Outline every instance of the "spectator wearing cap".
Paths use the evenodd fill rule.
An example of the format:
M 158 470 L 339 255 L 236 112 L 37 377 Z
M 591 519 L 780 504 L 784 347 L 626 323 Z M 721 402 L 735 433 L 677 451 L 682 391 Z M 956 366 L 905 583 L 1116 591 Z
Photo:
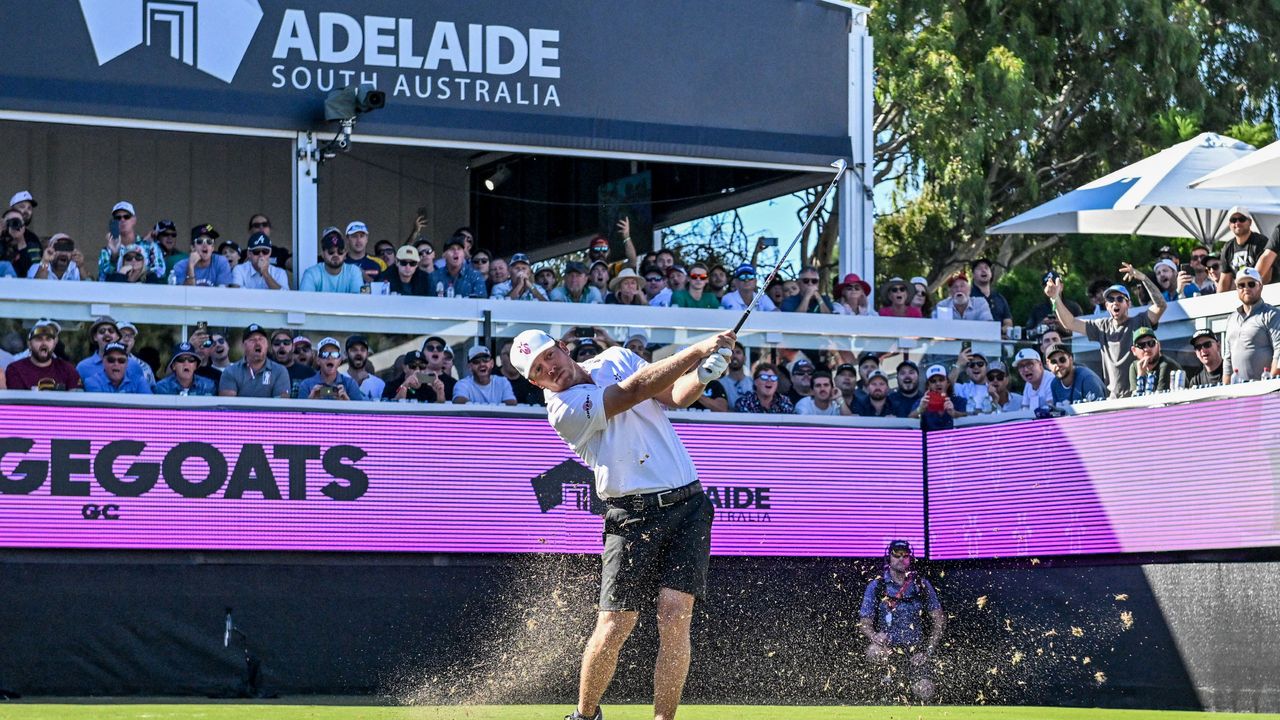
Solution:
M 30 279 L 43 279 L 59 281 L 79 281 L 89 279 L 81 275 L 81 266 L 77 258 L 83 258 L 74 240 L 66 233 L 56 233 L 49 240 L 38 263 L 29 267 L 26 277 Z
M 835 290 L 836 301 L 832 305 L 833 313 L 841 315 L 864 316 L 871 316 L 876 314 L 870 302 L 871 286 L 858 275 L 854 273 L 849 273 L 836 285 Z
M 815 366 L 807 357 L 799 356 L 791 365 L 789 371 L 791 386 L 785 395 L 798 407 L 798 402 L 812 394 L 812 382 L 815 372 Z
M 546 400 L 542 390 L 531 383 L 521 374 L 511 361 L 510 353 L 513 346 L 513 341 L 509 339 L 504 341 L 500 347 L 499 358 L 499 372 L 511 385 L 517 404 L 528 405 L 546 405 Z
M 412 245 L 405 245 L 395 251 L 395 256 L 391 266 L 377 275 L 375 280 L 388 283 L 390 294 L 408 296 L 431 296 L 430 272 L 422 270 L 420 253 Z
M 166 219 L 159 221 L 154 225 L 150 235 L 160 246 L 169 276 L 173 276 L 173 269 L 178 262 L 188 257 L 188 253 L 181 251 L 177 246 L 177 239 L 178 232 L 175 223 L 171 220 Z
M 347 374 L 357 385 L 367 400 L 377 401 L 382 398 L 387 384 L 374 373 L 375 369 L 369 359 L 370 351 L 367 339 L 364 335 L 355 334 L 350 336 L 346 339 L 345 346 L 347 357 Z
M 608 269 L 608 265 L 602 261 L 597 261 L 589 265 L 588 272 L 588 285 L 597 289 L 603 298 L 608 293 L 609 289 L 610 274 Z
M 989 305 L 983 297 L 972 295 L 969 280 L 963 272 L 952 275 L 947 282 L 947 286 L 949 294 L 948 298 L 938 303 L 933 312 L 932 317 L 940 319 L 949 319 L 979 321 L 995 321 Z
M 189 343 L 183 342 L 175 345 L 168 366 L 169 374 L 155 385 L 155 395 L 212 396 L 216 394 L 216 386 L 214 381 L 196 374 L 200 361 L 200 357 L 195 347 Z
M 702 263 L 695 263 L 689 269 L 687 287 L 673 291 L 670 305 L 674 307 L 691 308 L 718 309 L 720 305 L 720 300 L 713 292 L 708 289 L 709 271 L 706 265 Z
M 12 390 L 55 391 L 79 391 L 84 389 L 81 376 L 70 362 L 58 357 L 54 354 L 61 328 L 56 322 L 49 320 L 40 320 L 33 325 L 28 333 L 28 353 L 26 357 L 15 360 L 6 367 L 4 373 L 5 388 Z
M 131 374 L 128 370 L 130 358 L 125 346 L 118 342 L 111 342 L 104 347 L 102 355 L 103 366 L 101 371 L 84 378 L 85 391 L 92 392 L 122 394 L 153 394 L 151 386 L 140 376 Z
M 798 294 L 787 297 L 781 302 L 780 309 L 784 312 L 825 313 L 834 313 L 831 299 L 821 294 L 819 287 L 820 279 L 820 274 L 817 268 L 809 266 L 802 269 L 797 277 L 799 290 Z
M 983 299 L 988 303 L 993 319 L 1001 324 L 1002 335 L 1007 338 L 1013 323 L 1011 308 L 1006 298 L 993 287 L 994 273 L 993 262 L 987 258 L 978 258 L 971 263 L 971 270 L 974 276 L 971 290 L 973 297 Z
M 517 405 L 517 400 L 512 385 L 502 374 L 493 374 L 494 364 L 491 353 L 488 347 L 477 345 L 468 350 L 468 364 L 472 374 L 458 381 L 454 387 L 452 399 L 455 404 L 504 405 Z
M 871 372 L 880 368 L 880 359 L 878 354 L 870 351 L 864 351 L 857 356 L 857 364 L 858 374 L 861 379 L 856 383 L 856 388 L 860 390 L 865 389 L 865 380 L 869 377 Z
M 1190 342 L 1192 348 L 1201 366 L 1199 372 L 1188 381 L 1190 387 L 1197 387 L 1216 386 L 1222 384 L 1224 379 L 1224 362 L 1219 341 L 1217 336 L 1210 328 L 1201 328 L 1192 335 Z
M 130 358 L 130 364 L 141 369 L 144 378 L 149 386 L 154 387 L 156 380 L 152 367 L 135 354 L 134 350 L 139 329 L 132 323 L 125 320 L 117 323 L 120 338 L 119 342 L 125 346 Z
M 597 288 L 587 285 L 587 268 L 581 263 L 572 261 L 566 264 L 562 284 L 552 290 L 549 296 L 550 301 L 589 304 L 603 304 L 603 298 Z
M 1022 408 L 1030 410 L 1052 407 L 1053 403 L 1053 398 L 1051 386 L 1051 377 L 1045 373 L 1041 356 L 1037 350 L 1030 348 L 1024 348 L 1015 355 L 1013 362 L 1014 368 L 1024 382 L 1022 397 Z
M 885 317 L 923 318 L 922 310 L 914 304 L 916 293 L 916 286 L 904 280 L 900 277 L 891 277 L 884 286 L 884 303 L 879 310 L 879 315 Z
M 641 288 L 641 278 L 632 268 L 625 267 L 609 283 L 610 292 L 605 296 L 604 304 L 612 304 L 642 306 L 648 306 L 647 299 Z
M 919 367 L 914 361 L 904 360 L 896 367 L 897 388 L 889 394 L 888 399 L 894 415 L 898 417 L 906 418 L 922 399 L 924 394 L 920 384 Z
M 231 285 L 246 289 L 289 290 L 288 274 L 284 270 L 271 262 L 274 249 L 270 239 L 265 233 L 256 232 L 247 240 L 245 262 L 238 264 L 232 272 Z
M 96 319 L 89 327 L 90 342 L 94 352 L 76 365 L 76 370 L 87 385 L 88 378 L 102 373 L 104 369 L 103 356 L 107 344 L 118 343 L 123 347 L 121 330 L 115 320 L 107 316 L 103 316 Z M 137 358 L 129 357 L 126 368 L 129 375 L 145 383 L 147 370 Z
M 1197 246 L 1192 249 L 1189 263 L 1191 272 L 1185 272 L 1179 271 L 1177 280 L 1179 294 L 1183 297 L 1190 297 L 1203 294 L 1210 294 L 1216 292 L 1216 282 L 1209 278 L 1207 265 L 1212 253 L 1210 248 L 1203 246 Z
M 665 276 L 665 272 L 655 264 L 652 263 L 641 266 L 640 274 L 644 281 L 643 289 L 646 305 L 661 294 L 669 290 L 666 285 Z
M 683 268 L 675 264 L 665 267 L 655 264 L 647 269 L 645 273 L 646 281 L 645 293 L 648 298 L 648 304 L 652 307 L 669 307 L 674 292 L 671 286 L 671 274 L 676 272 L 676 268 L 680 268 L 680 277 L 684 279 Z M 654 280 L 655 275 L 661 279 Z
M 909 279 L 915 291 L 911 301 L 912 306 L 920 310 L 922 317 L 931 317 L 933 308 L 932 298 L 929 292 L 929 282 L 924 276 L 916 276 Z
M 146 265 L 143 253 L 139 246 L 135 245 L 125 248 L 120 257 L 119 265 L 104 278 L 99 278 L 107 282 L 158 284 L 163 282 L 163 278 L 156 276 Z
M 298 356 L 295 352 L 295 339 L 290 331 L 286 329 L 279 329 L 272 332 L 270 336 L 270 357 L 286 369 L 290 383 L 290 398 L 297 398 L 300 385 L 305 380 L 315 375 L 316 371 L 309 365 L 299 361 Z M 310 348 L 310 342 L 306 341 L 306 347 Z
M 792 401 L 784 395 L 778 394 L 778 384 L 779 376 L 778 369 L 770 363 L 762 362 L 757 364 L 753 371 L 753 389 L 738 397 L 734 407 L 735 411 L 741 413 L 766 414 L 796 414 Z
M 470 256 L 469 265 L 479 273 L 485 279 L 485 291 L 482 297 L 488 297 L 492 286 L 489 282 L 489 272 L 491 269 L 491 253 L 487 250 L 477 248 Z
M 1237 297 L 1241 304 L 1228 315 L 1223 353 L 1223 374 L 1231 382 L 1262 379 L 1265 372 L 1280 373 L 1280 310 L 1262 300 L 1262 284 L 1258 269 L 1246 267 L 1238 271 L 1235 282 Z
M 511 276 L 509 263 L 507 259 L 495 256 L 491 261 L 489 272 L 486 279 L 490 297 L 492 296 L 493 288 L 499 284 L 510 280 Z
M 304 366 L 314 370 L 316 366 L 316 358 L 315 349 L 312 342 L 307 336 L 301 335 L 294 337 L 294 356 L 296 361 Z
M 374 244 L 374 256 L 384 263 L 387 269 L 391 269 L 395 264 L 396 254 L 397 247 L 391 241 L 383 239 Z
M 449 244 L 456 243 L 460 244 L 463 249 L 463 264 L 469 267 L 474 244 L 474 234 L 469 227 L 463 226 L 455 230 L 445 245 L 446 250 Z M 435 260 L 434 268 L 437 269 L 445 268 L 446 262 L 443 253 L 439 258 Z
M 104 281 L 109 274 L 118 268 L 123 250 L 135 246 L 141 249 L 148 270 L 161 278 L 166 277 L 166 267 L 163 250 L 158 243 L 151 239 L 139 236 L 136 230 L 137 217 L 134 207 L 129 201 L 120 201 L 113 207 L 111 218 L 117 224 L 118 234 L 108 232 L 106 236 L 106 246 L 100 251 L 98 265 L 98 279 Z
M 454 389 L 457 379 L 453 376 L 452 353 L 447 343 L 437 335 L 426 338 L 422 347 L 422 352 L 427 363 L 427 370 L 438 374 L 443 384 L 445 393 L 439 397 L 439 402 L 446 402 L 452 399 Z
M 855 397 L 861 396 L 863 392 L 861 388 L 864 384 L 859 382 L 857 366 L 851 363 L 841 363 L 836 368 L 833 374 L 833 382 L 837 396 L 846 404 L 852 407 Z
M 548 294 L 559 284 L 559 278 L 557 270 L 549 265 L 538 269 L 534 273 L 534 283 L 543 290 L 544 294 Z
M 957 397 L 964 398 L 969 413 L 978 413 L 986 411 L 990 408 L 990 394 L 987 385 L 987 373 L 988 360 L 984 354 L 973 351 L 969 348 L 963 347 L 957 357 L 953 378 L 953 391 Z
M 226 239 L 217 248 L 218 253 L 226 259 L 233 272 L 233 278 L 236 269 L 239 265 L 243 256 L 241 247 L 234 240 Z
M 493 286 L 491 294 L 491 299 L 506 299 L 528 301 L 547 301 L 547 294 L 543 287 L 533 281 L 529 259 L 524 253 L 514 253 L 508 263 L 510 278 Z
M 1128 288 L 1119 284 L 1110 286 L 1104 295 L 1108 313 L 1106 317 L 1087 320 L 1078 319 L 1061 301 L 1063 285 L 1059 277 L 1048 277 L 1044 291 L 1053 306 L 1059 325 L 1068 331 L 1084 334 L 1089 340 L 1099 343 L 1104 377 L 1111 397 L 1125 397 L 1132 392 L 1130 367 L 1134 361 L 1132 342 L 1134 332 L 1142 327 L 1155 327 L 1168 305 L 1148 277 L 1128 263 L 1122 263 L 1120 269 L 1127 279 L 1136 279 L 1142 282 L 1154 302 L 1145 312 L 1130 316 L 1131 297 Z
M 1091 402 L 1104 399 L 1108 396 L 1105 384 L 1099 376 L 1087 367 L 1077 367 L 1069 348 L 1061 344 L 1050 346 L 1045 356 L 1050 369 L 1054 376 L 1050 383 L 1052 402 L 1058 406 L 1083 402 Z
M 242 336 L 242 359 L 227 366 L 221 374 L 219 381 L 219 395 L 258 398 L 288 398 L 290 391 L 289 375 L 287 370 L 268 356 L 269 336 L 267 330 L 255 323 L 248 326 Z
M 989 361 L 987 372 L 987 386 L 991 400 L 991 404 L 996 412 L 1015 412 L 1021 410 L 1023 401 L 1021 395 L 1010 394 L 1010 385 L 1008 371 L 1004 363 L 998 360 Z
M 304 291 L 359 294 L 364 286 L 364 276 L 359 265 L 346 263 L 346 242 L 341 232 L 335 227 L 325 229 L 321 239 L 320 248 L 323 259 L 322 263 L 306 268 L 299 282 L 299 289 Z
M 1154 263 L 1151 275 L 1153 282 L 1163 298 L 1167 301 L 1173 301 L 1179 299 L 1180 295 L 1178 291 L 1177 282 L 1178 266 L 1173 260 L 1166 258 L 1161 258 Z
M 616 228 L 621 238 L 625 259 L 609 262 L 608 257 L 610 253 L 610 243 L 604 235 L 597 235 L 589 242 L 587 254 L 587 262 L 592 263 L 599 261 L 606 262 L 611 277 L 619 274 L 623 268 L 630 267 L 633 271 L 638 267 L 637 254 L 632 238 L 629 217 L 624 216 L 616 224 Z
M 21 228 L 6 228 L 4 232 L 12 237 L 11 250 L 14 254 L 12 260 L 17 277 L 26 277 L 30 267 L 39 263 L 43 252 L 44 245 L 33 228 L 34 221 L 33 214 L 38 204 L 30 192 L 25 190 L 14 194 L 10 199 L 9 208 L 17 214 L 21 221 Z M 6 211 L 4 218 L 7 225 L 12 216 Z
M 292 252 L 288 247 L 273 244 L 271 248 L 272 252 L 270 258 L 271 264 L 288 273 L 293 271 L 292 258 Z M 273 227 L 270 218 L 262 213 L 254 213 L 250 218 L 247 224 L 247 231 L 250 237 L 256 233 L 261 233 L 270 239 Z
M 1217 292 L 1229 292 L 1235 289 L 1236 278 L 1243 268 L 1256 267 L 1264 285 L 1274 281 L 1275 259 L 1280 246 L 1280 233 L 1270 240 L 1254 229 L 1254 217 L 1248 209 L 1241 206 L 1235 206 L 1227 213 L 1228 225 L 1231 235 L 1221 253 Z
M 1163 354 L 1160 342 L 1151 327 L 1141 327 L 1135 331 L 1132 340 L 1135 361 L 1130 367 L 1130 385 L 1133 389 L 1133 395 L 1137 396 L 1166 391 L 1172 389 L 1171 374 L 1175 371 L 1181 371 L 1182 367 L 1171 358 Z M 1230 360 L 1224 356 L 1224 368 L 1230 370 Z
M 732 281 L 732 291 L 725 294 L 721 299 L 720 307 L 724 309 L 745 311 L 757 291 L 757 277 L 756 270 L 751 264 L 741 264 L 734 271 Z M 760 311 L 773 312 L 778 309 L 775 303 L 766 296 L 761 295 L 757 307 Z
M 865 393 L 851 396 L 851 405 L 853 414 L 862 417 L 890 417 L 897 416 L 889 399 L 890 394 L 888 377 L 882 370 L 876 369 L 869 373 L 864 382 Z
M 688 270 L 681 264 L 675 263 L 666 271 L 668 288 L 674 293 L 686 290 L 688 285 Z
M 350 376 L 340 372 L 338 368 L 342 361 L 342 348 L 336 338 L 324 337 L 317 344 L 317 374 L 303 381 L 298 387 L 298 397 L 309 399 L 347 400 L 364 401 L 366 398 L 359 386 Z
M 466 238 L 471 236 L 457 233 L 446 244 L 443 253 L 443 265 L 430 273 L 429 280 L 432 295 L 439 297 L 463 297 L 468 298 L 485 297 L 486 281 L 484 276 L 468 264 Z
M 363 221 L 356 220 L 349 223 L 345 232 L 347 247 L 345 262 L 358 267 L 363 275 L 363 284 L 371 282 L 382 272 L 387 269 L 387 265 L 379 259 L 368 255 L 369 229 Z
M 174 267 L 174 275 L 179 284 L 190 286 L 223 287 L 233 283 L 232 271 L 225 257 L 214 252 L 215 240 L 221 236 L 213 226 L 207 223 L 193 227 L 191 233 L 191 254 Z
M 851 415 L 849 408 L 835 399 L 835 389 L 831 374 L 828 370 L 822 369 L 813 372 L 811 380 L 811 394 L 801 399 L 795 406 L 797 414 L 802 415 L 834 416 Z M 793 379 L 795 373 L 793 368 Z
M 920 418 L 922 428 L 926 431 L 946 430 L 954 428 L 954 418 L 966 416 L 967 402 L 950 391 L 951 382 L 945 367 L 941 365 L 931 365 L 926 372 L 926 390 L 918 402 L 907 416 L 913 419 Z
M 411 351 L 405 354 L 403 361 L 403 374 L 393 380 L 384 391 L 384 395 L 388 400 L 418 402 L 444 402 L 447 396 L 442 376 L 437 372 L 428 369 L 428 363 L 422 351 Z

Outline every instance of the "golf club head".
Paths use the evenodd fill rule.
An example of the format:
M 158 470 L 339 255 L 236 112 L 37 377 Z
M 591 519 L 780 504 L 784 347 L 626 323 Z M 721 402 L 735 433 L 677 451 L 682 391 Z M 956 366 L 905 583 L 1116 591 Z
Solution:
M 847 161 L 842 158 L 837 160 L 829 165 L 836 169 L 837 176 L 842 176 L 847 168 Z

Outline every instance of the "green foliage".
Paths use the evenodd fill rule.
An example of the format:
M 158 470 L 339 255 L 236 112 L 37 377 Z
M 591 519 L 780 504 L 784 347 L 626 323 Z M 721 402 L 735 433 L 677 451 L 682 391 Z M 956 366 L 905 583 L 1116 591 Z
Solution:
M 1280 95 L 1280 59 L 1271 40 L 1280 6 L 1275 0 L 1064 0 L 1052 3 L 957 3 L 950 0 L 880 0 L 872 4 L 871 31 L 876 40 L 876 181 L 893 183 L 900 205 L 877 219 L 878 281 L 892 275 L 924 274 L 935 282 L 974 258 L 987 255 L 1003 267 L 1038 275 L 1048 261 L 1069 263 L 1084 278 L 1113 273 L 1119 254 L 1137 253 L 1145 240 L 1071 237 L 1067 251 L 1063 237 L 985 236 L 984 228 L 1208 128 L 1260 146 L 1272 140 Z M 1122 258 L 1146 265 L 1149 255 Z

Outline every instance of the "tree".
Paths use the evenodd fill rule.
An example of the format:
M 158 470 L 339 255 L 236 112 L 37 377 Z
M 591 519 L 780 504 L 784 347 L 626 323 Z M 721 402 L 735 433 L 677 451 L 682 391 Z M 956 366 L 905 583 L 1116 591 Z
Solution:
M 984 228 L 1206 128 L 1247 134 L 1246 141 L 1263 141 L 1275 131 L 1264 122 L 1276 116 L 1280 99 L 1280 61 L 1270 41 L 1279 5 L 1265 0 L 1244 0 L 1230 4 L 1217 0 L 1064 0 L 1053 3 L 957 3 L 946 0 L 884 0 L 873 4 L 871 31 L 876 41 L 875 180 L 894 184 L 896 206 L 877 219 L 876 230 L 878 278 L 924 274 L 935 284 L 976 257 L 990 256 L 1001 270 L 1023 267 L 1037 276 L 1063 241 L 1057 236 L 986 236 Z

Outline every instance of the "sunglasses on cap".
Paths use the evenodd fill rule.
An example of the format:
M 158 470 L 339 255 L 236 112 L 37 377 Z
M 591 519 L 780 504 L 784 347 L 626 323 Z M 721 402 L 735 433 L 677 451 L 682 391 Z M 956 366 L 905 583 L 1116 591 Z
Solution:
M 770 382 L 775 381 L 779 379 L 778 375 L 774 373 L 762 373 L 757 375 L 756 379 Z
M 1252 289 L 1258 287 L 1259 284 L 1255 281 L 1251 280 L 1247 280 L 1236 283 L 1237 289 Z
M 1154 348 L 1157 344 L 1157 340 L 1146 338 L 1134 344 L 1135 347 L 1139 348 L 1144 350 Z
M 1243 216 L 1234 216 L 1229 219 L 1229 223 L 1236 224 L 1241 223 L 1249 221 L 1249 219 Z
M 337 359 L 341 357 L 341 352 L 337 350 L 320 350 L 317 354 L 320 359 Z
M 1105 301 L 1108 303 L 1114 303 L 1127 302 L 1128 298 L 1123 295 L 1116 294 L 1106 296 Z

